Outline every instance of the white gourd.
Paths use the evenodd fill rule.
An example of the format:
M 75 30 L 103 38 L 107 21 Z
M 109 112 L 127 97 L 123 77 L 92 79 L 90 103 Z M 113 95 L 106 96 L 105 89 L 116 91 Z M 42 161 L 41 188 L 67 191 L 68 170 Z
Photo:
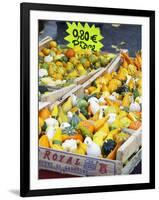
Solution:
M 53 57 L 50 55 L 44 57 L 44 62 L 48 62 L 48 63 L 53 61 Z
M 46 130 L 46 134 L 50 140 L 51 139 L 52 139 L 56 131 L 56 128 L 58 127 L 48 126 Z
M 93 114 L 93 115 L 100 110 L 100 106 L 97 102 L 93 101 L 90 102 L 90 107 Z
M 41 78 L 45 76 L 48 76 L 48 73 L 46 69 L 39 69 L 39 77 Z
M 111 124 L 115 121 L 116 117 L 116 113 L 110 113 L 108 114 L 109 118 L 107 121 L 109 125 L 110 124 Z
M 65 128 L 69 128 L 71 125 L 67 122 L 62 122 L 64 123 L 61 123 L 60 127 L 63 131 Z
M 139 104 L 136 102 L 134 102 L 130 104 L 129 111 L 132 112 L 140 112 L 141 109 Z
M 65 140 L 62 144 L 63 149 L 68 152 L 73 152 L 71 153 L 75 152 L 76 148 L 77 150 L 77 141 L 73 139 L 68 139 L 70 140 Z
M 45 121 L 48 127 L 49 126 L 59 126 L 59 122 L 55 119 L 50 117 L 51 118 L 47 118 Z
M 101 150 L 99 146 L 95 143 L 94 143 L 90 137 L 86 137 L 84 141 L 85 144 L 87 144 L 87 154 L 88 156 L 99 157 L 101 156 Z

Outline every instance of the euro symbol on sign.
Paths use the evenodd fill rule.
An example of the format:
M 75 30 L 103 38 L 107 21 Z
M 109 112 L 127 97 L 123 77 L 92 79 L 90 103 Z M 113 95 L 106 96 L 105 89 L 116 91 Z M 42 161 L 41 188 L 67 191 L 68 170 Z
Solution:
M 92 37 L 91 35 L 91 40 L 95 43 L 97 43 L 96 39 L 97 35 L 93 35 Z

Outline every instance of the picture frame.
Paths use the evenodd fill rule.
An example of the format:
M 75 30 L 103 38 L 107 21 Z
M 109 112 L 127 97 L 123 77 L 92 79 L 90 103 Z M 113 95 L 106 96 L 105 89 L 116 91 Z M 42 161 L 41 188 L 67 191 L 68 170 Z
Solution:
M 33 3 L 21 3 L 20 7 L 21 17 L 20 15 L 21 35 L 21 62 L 20 60 L 21 74 L 20 91 L 21 95 L 20 116 L 21 120 L 20 131 L 21 132 L 20 139 L 20 195 L 24 197 L 31 196 L 55 195 L 66 194 L 89 193 L 99 192 L 131 190 L 150 189 L 155 189 L 155 11 L 141 10 L 122 9 L 114 8 L 92 7 L 65 5 L 37 4 Z M 145 39 L 149 46 L 148 56 L 147 64 L 149 73 L 143 79 L 144 82 L 148 81 L 147 87 L 149 87 L 148 102 L 148 108 L 143 107 L 143 109 L 148 110 L 149 114 L 147 118 L 149 126 L 147 135 L 148 141 L 148 151 L 149 159 L 147 167 L 149 169 L 146 175 L 149 177 L 148 181 L 138 181 L 122 183 L 119 181 L 112 184 L 89 185 L 89 177 L 79 179 L 82 180 L 87 179 L 84 185 L 78 186 L 66 185 L 62 187 L 55 187 L 55 180 L 53 179 L 45 180 L 44 185 L 48 182 L 52 187 L 45 188 L 41 185 L 36 188 L 36 185 L 32 190 L 32 176 L 36 173 L 32 169 L 37 167 L 39 163 L 32 163 L 33 157 L 32 145 L 38 149 L 36 136 L 35 139 L 34 144 L 32 144 L 31 123 L 32 118 L 31 115 L 38 107 L 38 101 L 36 102 L 31 92 L 33 89 L 31 82 L 37 84 L 39 83 L 37 78 L 35 83 L 34 78 L 33 73 L 37 74 L 37 69 L 32 67 L 32 61 L 33 44 L 31 43 L 34 39 L 36 40 L 34 45 L 37 44 L 37 50 L 38 48 L 38 39 L 32 36 L 33 34 L 32 29 L 33 25 L 32 22 L 43 18 L 42 17 L 38 18 L 37 14 L 34 15 L 36 19 L 31 18 L 33 11 L 37 11 L 37 13 L 44 12 L 50 13 L 54 12 L 75 14 L 75 13 L 83 15 L 82 21 L 86 14 L 95 15 L 97 19 L 100 16 L 106 16 L 106 23 L 107 21 L 107 16 L 113 16 L 125 18 L 134 17 L 143 19 L 147 19 L 148 29 L 144 29 L 149 37 Z M 38 156 L 38 150 L 34 155 Z M 37 179 L 36 182 L 44 181 Z M 103 179 L 107 179 L 106 175 Z M 97 178 L 100 182 L 100 177 Z M 143 47 L 141 51 L 144 51 Z M 38 93 L 36 99 L 38 99 Z M 142 172 L 144 175 L 144 170 Z M 86 184 L 88 180 L 88 185 Z M 55 16 L 55 20 L 57 20 Z

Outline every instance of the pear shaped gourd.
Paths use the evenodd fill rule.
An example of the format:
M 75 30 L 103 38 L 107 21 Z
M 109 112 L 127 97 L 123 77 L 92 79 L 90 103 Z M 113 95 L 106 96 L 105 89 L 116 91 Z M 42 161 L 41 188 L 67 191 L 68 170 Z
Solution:
M 53 137 L 56 131 L 56 127 L 50 126 L 49 125 L 46 129 L 46 134 L 48 137 L 50 141 Z
M 96 121 L 95 121 L 94 125 L 95 129 L 95 131 L 98 131 L 104 124 L 108 118 L 109 117 L 103 117 L 105 118 L 100 119 Z
M 62 142 L 62 132 L 61 128 L 57 128 L 55 133 L 52 139 L 52 149 L 54 146 L 54 144 L 61 146 Z
M 70 109 L 71 111 L 72 105 L 73 107 L 72 102 L 72 97 L 69 97 L 66 102 L 62 105 L 62 109 L 66 114 Z
M 93 142 L 97 144 L 98 146 L 102 147 L 104 140 L 107 136 L 109 133 L 109 129 L 107 121 L 93 136 Z
M 101 150 L 99 146 L 95 143 L 93 142 L 91 138 L 87 136 L 84 141 L 85 144 L 87 144 L 87 154 L 88 156 L 99 157 L 101 156 Z

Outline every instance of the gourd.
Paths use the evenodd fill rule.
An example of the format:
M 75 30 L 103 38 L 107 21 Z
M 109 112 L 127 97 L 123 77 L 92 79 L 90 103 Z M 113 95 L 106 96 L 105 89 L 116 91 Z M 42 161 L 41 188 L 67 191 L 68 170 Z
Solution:
M 81 121 L 79 117 L 75 114 L 73 114 L 73 116 L 70 122 L 71 126 L 74 128 L 76 128 L 80 121 Z
M 102 155 L 107 157 L 109 154 L 114 148 L 116 146 L 116 142 L 114 140 L 110 139 L 108 139 L 108 140 L 104 142 L 101 150 L 102 151 Z
M 59 124 L 59 122 L 55 119 L 50 117 L 45 120 L 45 121 L 48 127 L 49 126 L 58 126 Z
M 121 128 L 125 128 L 129 127 L 130 123 L 131 125 L 131 121 L 128 117 L 124 117 L 120 119 L 120 124 Z
M 48 76 L 48 73 L 46 69 L 39 69 L 39 77 L 41 78 L 45 76 Z
M 40 117 L 45 120 L 46 119 L 50 116 L 51 113 L 50 112 L 48 109 L 49 108 L 45 108 L 40 111 L 39 112 L 39 117 Z
M 108 115 L 109 119 L 107 120 L 108 124 L 111 124 L 115 121 L 116 117 L 116 113 L 109 113 Z
M 50 55 L 44 57 L 44 62 L 48 63 L 53 61 L 53 57 Z
M 127 85 L 123 85 L 117 89 L 116 92 L 117 93 L 122 94 L 122 95 L 130 91 L 129 90 L 129 89 Z
M 92 114 L 94 115 L 96 113 L 100 110 L 100 108 L 99 104 L 95 101 L 90 101 L 90 109 Z
M 64 141 L 68 139 L 73 139 L 83 141 L 83 136 L 74 129 L 74 128 L 70 126 L 68 127 L 64 127 L 66 128 L 62 130 L 62 141 Z
M 95 132 L 99 130 L 104 124 L 107 120 L 108 118 L 109 117 L 105 117 L 101 119 L 100 119 L 96 121 L 95 120 L 94 126 Z
M 85 155 L 87 151 L 87 145 L 84 143 L 78 140 L 77 143 L 77 149 L 75 151 L 76 154 Z
M 129 126 L 130 129 L 136 130 L 140 128 L 142 124 L 141 123 L 140 121 L 133 121 L 135 122 L 131 122 Z
M 61 123 L 60 127 L 62 130 L 66 130 L 64 129 L 68 128 L 72 126 L 67 122 L 63 122 L 64 123 Z
M 46 129 L 46 134 L 50 140 L 51 139 L 52 139 L 56 131 L 56 128 L 52 126 L 48 126 Z
M 74 153 L 77 148 L 77 141 L 73 139 L 68 139 L 70 140 L 64 140 L 66 141 L 62 143 L 62 146 L 65 151 Z
M 65 140 L 69 140 L 72 139 L 77 140 L 83 142 L 83 136 L 81 134 L 77 133 L 76 133 L 72 135 L 66 134 L 62 134 L 62 139 L 63 143 Z
M 115 138 L 114 136 L 116 143 L 117 141 L 117 143 L 126 141 L 129 137 L 130 137 L 128 133 L 121 132 L 119 134 L 115 135 Z
M 116 155 L 117 151 L 121 145 L 122 143 L 123 142 L 118 142 L 113 150 L 111 150 L 111 151 L 106 158 L 111 160 L 115 160 L 116 159 Z
M 136 112 L 134 111 L 140 112 L 141 109 L 139 104 L 136 102 L 132 103 L 131 103 L 129 108 L 130 112 Z
M 84 141 L 85 144 L 87 144 L 87 154 L 88 156 L 99 157 L 101 156 L 101 150 L 99 146 L 95 143 L 94 143 L 90 137 L 86 137 Z
M 61 145 L 62 143 L 62 132 L 61 128 L 57 128 L 55 133 L 52 139 L 52 144 L 54 144 Z
M 77 102 L 76 106 L 80 109 L 84 107 L 85 109 L 88 105 L 88 102 L 86 100 L 82 99 L 78 99 Z
M 82 121 L 78 124 L 77 129 L 81 131 L 81 132 L 84 137 L 88 136 L 92 138 L 93 136 L 94 129 L 94 125 L 90 122 L 87 120 L 83 121 Z
M 50 145 L 48 137 L 46 135 L 42 135 L 39 140 L 39 146 L 41 147 L 50 148 Z

